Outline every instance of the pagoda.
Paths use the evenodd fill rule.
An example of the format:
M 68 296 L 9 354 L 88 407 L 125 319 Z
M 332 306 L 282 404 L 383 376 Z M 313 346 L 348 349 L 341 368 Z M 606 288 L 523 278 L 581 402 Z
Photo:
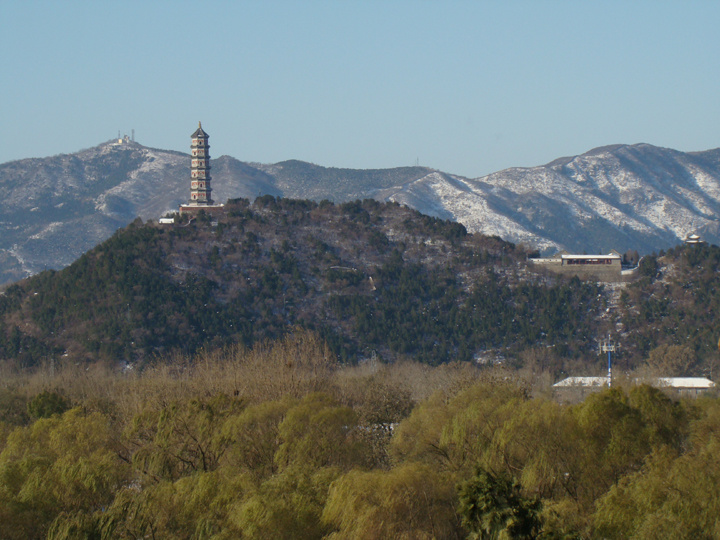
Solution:
M 209 145 L 208 142 L 209 136 L 202 128 L 201 122 L 199 122 L 198 128 L 191 136 L 191 177 L 190 181 L 191 187 L 190 198 L 188 204 L 180 205 L 180 214 L 192 213 L 196 213 L 201 210 L 205 210 L 209 212 L 213 210 L 222 208 L 224 205 L 215 205 L 211 197 L 212 191 L 211 185 Z

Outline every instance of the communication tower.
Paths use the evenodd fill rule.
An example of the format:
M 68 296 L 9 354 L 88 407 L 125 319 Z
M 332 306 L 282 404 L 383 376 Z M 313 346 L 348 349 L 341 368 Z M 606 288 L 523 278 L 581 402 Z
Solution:
M 616 343 L 611 340 L 610 335 L 609 336 L 600 343 L 599 351 L 602 355 L 602 353 L 607 353 L 608 361 L 608 369 L 607 380 L 608 388 L 610 388 L 612 384 L 612 354 L 616 352 L 619 347 Z

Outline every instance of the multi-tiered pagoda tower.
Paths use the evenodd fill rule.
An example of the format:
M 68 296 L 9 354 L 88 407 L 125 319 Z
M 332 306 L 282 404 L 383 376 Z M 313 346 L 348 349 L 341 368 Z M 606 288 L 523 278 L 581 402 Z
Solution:
M 208 143 L 209 135 L 203 130 L 200 121 L 198 128 L 191 136 L 191 186 L 190 199 L 188 203 L 180 206 L 180 214 L 192 213 L 196 213 L 201 210 L 205 210 L 209 212 L 222 208 L 224 205 L 215 205 L 211 197 L 212 191 L 211 185 L 209 145 Z
M 209 145 L 208 142 L 209 136 L 203 129 L 199 121 L 199 128 L 192 134 L 191 151 L 192 160 L 191 163 L 191 194 L 189 205 L 212 205 L 213 203 L 211 196 L 212 191 L 211 186 Z

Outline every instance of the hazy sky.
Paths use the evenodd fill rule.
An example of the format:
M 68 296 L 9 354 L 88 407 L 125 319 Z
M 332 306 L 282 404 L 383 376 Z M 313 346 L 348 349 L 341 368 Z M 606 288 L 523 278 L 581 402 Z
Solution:
M 228 154 L 241 160 L 270 163 L 294 158 L 334 167 L 379 168 L 419 164 L 474 178 L 506 167 L 538 165 L 602 145 L 643 142 L 688 151 L 720 147 L 720 2 L 610 1 L 425 1 L 421 0 L 251 1 L 0 1 L 0 44 L 3 50 L 0 117 L 6 134 L 0 145 L 0 162 L 74 152 L 135 130 L 136 140 L 146 146 L 189 152 L 190 135 L 200 119 L 210 136 L 212 157 Z

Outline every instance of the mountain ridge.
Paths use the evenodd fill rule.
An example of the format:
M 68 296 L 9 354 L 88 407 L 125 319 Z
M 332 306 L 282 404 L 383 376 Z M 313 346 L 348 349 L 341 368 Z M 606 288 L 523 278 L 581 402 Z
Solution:
M 573 250 L 606 251 L 612 248 L 622 250 L 634 248 L 646 253 L 666 248 L 680 241 L 691 232 L 698 232 L 709 241 L 718 242 L 718 222 L 716 217 L 720 201 L 716 150 L 688 154 L 644 144 L 634 145 L 614 145 L 592 150 L 579 156 L 551 161 L 548 165 L 526 168 L 511 168 L 476 179 L 464 179 L 465 191 L 488 206 L 495 215 L 489 220 L 473 212 L 473 204 L 460 204 L 457 200 L 458 194 L 447 186 L 441 186 L 432 190 L 444 208 L 455 208 L 452 218 L 465 224 L 468 230 L 500 235 L 510 240 L 525 242 L 548 250 L 562 248 Z M 518 226 L 514 230 L 506 231 L 497 215 Z M 391 198 L 404 202 L 402 194 L 385 194 Z M 412 186 L 405 186 L 404 191 L 412 190 Z
M 474 179 L 419 166 L 387 169 L 356 169 L 325 167 L 293 159 L 271 164 L 246 163 L 226 155 L 211 160 L 214 198 L 218 203 L 233 198 L 254 198 L 261 195 L 340 202 L 368 198 L 405 204 L 428 215 L 461 222 L 469 231 L 492 235 L 549 252 L 559 249 L 582 252 L 636 249 L 643 254 L 672 247 L 692 232 L 713 243 L 720 243 L 720 150 L 685 152 L 640 143 L 609 145 L 592 149 L 580 155 L 558 158 L 542 166 L 507 169 Z M 7 283 L 48 268 L 61 268 L 135 218 L 156 219 L 187 201 L 189 190 L 189 154 L 147 147 L 134 142 L 110 141 L 73 153 L 41 158 L 31 158 L 0 164 L 0 186 L 5 188 L 7 204 L 0 208 L 0 283 Z

